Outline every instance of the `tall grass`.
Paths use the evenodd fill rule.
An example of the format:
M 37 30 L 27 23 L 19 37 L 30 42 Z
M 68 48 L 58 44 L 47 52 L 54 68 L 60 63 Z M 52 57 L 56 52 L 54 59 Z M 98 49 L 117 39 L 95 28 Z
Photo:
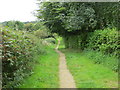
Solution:
M 104 66 L 109 68 L 114 71 L 118 72 L 118 60 L 119 62 L 118 58 L 109 54 L 103 54 L 103 53 L 99 51 L 95 51 L 90 49 L 85 49 L 87 50 L 84 50 L 82 54 L 87 57 L 91 60 L 96 64 L 100 64 L 104 65 Z
M 90 51 L 89 54 L 84 54 L 89 52 L 82 52 L 81 52 L 77 50 L 65 49 L 61 49 L 61 51 L 65 53 L 68 67 L 70 71 L 74 78 L 77 88 L 118 88 L 118 74 L 114 72 L 109 68 L 108 68 L 104 65 L 100 64 L 96 64 L 91 61 L 94 61 L 94 58 L 96 54 L 91 52 Z M 90 54 L 91 54 L 94 56 L 91 58 L 89 58 Z M 97 58 L 99 57 L 98 55 Z

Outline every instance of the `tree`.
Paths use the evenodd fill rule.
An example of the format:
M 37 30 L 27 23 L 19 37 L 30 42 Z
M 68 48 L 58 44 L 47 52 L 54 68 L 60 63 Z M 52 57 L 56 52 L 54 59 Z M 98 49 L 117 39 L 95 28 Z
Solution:
M 63 23 L 61 19 L 61 14 L 65 12 L 65 8 L 61 6 L 63 5 L 57 2 L 53 3 L 49 2 L 43 2 L 45 3 L 41 3 L 43 4 L 40 10 L 38 10 L 38 18 L 42 19 L 43 22 L 44 20 L 44 26 L 45 24 L 48 29 L 49 27 L 49 30 L 53 33 L 58 33 L 60 35 L 64 34 L 65 30 L 64 26 L 63 28 Z
M 32 30 L 33 26 L 33 23 L 28 23 L 24 25 L 24 29 L 27 31 L 34 31 Z
M 67 42 L 66 46 L 72 45 L 74 41 L 76 43 L 73 45 L 79 44 L 79 39 L 78 35 L 82 36 L 81 37 L 81 41 L 83 46 L 88 42 L 86 42 L 87 34 L 90 32 L 92 32 L 99 29 L 103 29 L 107 27 L 117 27 L 118 23 L 118 16 L 117 18 L 119 8 L 118 7 L 118 3 L 107 3 L 107 2 L 102 3 L 90 2 L 92 3 L 84 2 L 43 2 L 41 6 L 40 4 L 40 8 L 38 11 L 38 17 L 39 19 L 44 21 L 44 25 L 46 25 L 49 29 L 49 31 L 53 33 L 57 33 L 63 37 L 64 37 L 66 44 Z M 74 37 L 74 39 L 72 38 L 70 37 Z M 71 44 L 70 42 L 71 40 Z
M 19 30 L 23 30 L 24 26 L 23 22 L 17 21 L 15 21 L 16 28 Z
M 96 29 L 102 29 L 106 27 L 112 26 L 116 26 L 116 25 L 118 21 L 117 14 L 118 16 L 118 3 L 105 3 L 107 2 L 102 3 L 98 3 L 92 2 L 94 3 L 76 2 L 63 2 L 65 3 L 59 2 L 44 2 L 38 11 L 38 18 L 42 19 L 45 23 L 45 24 L 50 30 L 52 32 L 63 33 L 61 34 L 65 33 L 65 31 L 69 32 L 73 32 L 77 30 L 77 31 L 82 30 L 80 31 L 87 30 L 92 31 Z
M 23 30 L 24 26 L 23 22 L 17 21 L 7 21 L 3 23 L 3 25 L 13 29 L 16 30 Z

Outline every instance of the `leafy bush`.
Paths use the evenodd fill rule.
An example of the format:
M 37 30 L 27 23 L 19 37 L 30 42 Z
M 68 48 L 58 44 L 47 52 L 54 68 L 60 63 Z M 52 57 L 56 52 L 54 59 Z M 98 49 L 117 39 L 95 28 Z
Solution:
M 90 56 L 88 57 L 92 59 L 90 60 L 94 60 L 94 62 L 99 64 L 103 64 L 108 67 L 115 71 L 118 71 L 118 59 L 120 54 L 119 50 L 120 46 L 119 42 L 119 38 L 117 29 L 115 28 L 109 29 L 111 28 L 107 28 L 103 30 L 95 30 L 94 32 L 82 33 L 78 35 L 72 35 L 68 37 L 66 37 L 64 38 L 65 42 L 65 45 L 69 47 L 66 48 L 72 48 L 76 49 L 75 48 L 79 49 L 79 48 L 85 52 L 86 56 Z M 87 49 L 89 50 L 84 50 Z
M 116 28 L 111 29 L 109 28 L 102 30 L 97 30 L 89 34 L 87 41 L 88 41 L 88 42 L 87 46 L 92 49 L 95 50 L 101 51 L 102 52 L 106 54 L 112 54 L 118 56 L 119 54 L 118 48 L 119 49 L 120 48 L 119 41 L 118 30 L 117 32 Z
M 12 29 L 17 30 L 23 30 L 24 26 L 24 23 L 19 21 L 6 21 L 2 23 L 4 27 L 5 26 L 6 26 Z
M 47 31 L 48 30 L 38 30 L 34 32 L 34 36 L 35 35 L 39 38 L 44 38 L 48 36 L 49 35 Z
M 39 40 L 37 38 L 37 42 L 35 41 L 36 39 L 33 39 L 36 37 L 31 35 L 28 34 L 28 35 L 24 32 L 22 31 L 18 32 L 5 28 L 3 28 L 2 31 L 2 37 L 3 41 L 2 48 L 2 61 L 3 77 L 3 83 L 2 83 L 4 88 L 10 88 L 14 87 L 19 86 L 21 80 L 23 80 L 23 78 L 31 74 L 32 72 L 32 67 L 33 69 L 32 63 L 36 62 L 34 60 L 35 54 L 41 54 L 45 52 L 42 48 L 44 48 L 40 46 L 43 46 L 39 44 L 41 44 Z
M 87 48 L 88 49 L 84 50 L 84 54 L 90 58 L 92 61 L 93 59 L 95 63 L 99 64 L 103 64 L 103 65 L 108 67 L 115 71 L 118 71 L 118 63 L 119 53 L 118 48 L 119 50 L 120 46 L 118 42 L 119 42 L 119 41 L 118 37 L 119 38 L 117 29 L 115 28 L 109 29 L 111 28 L 107 28 L 103 30 L 97 30 L 88 34 L 87 41 L 88 43 L 86 44 Z

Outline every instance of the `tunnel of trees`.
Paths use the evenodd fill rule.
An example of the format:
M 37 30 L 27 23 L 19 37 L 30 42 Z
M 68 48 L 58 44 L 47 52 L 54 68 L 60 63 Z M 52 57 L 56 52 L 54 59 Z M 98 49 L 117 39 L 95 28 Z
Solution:
M 64 38 L 64 40 L 66 48 L 79 48 L 82 50 L 84 50 L 86 48 L 90 48 L 94 50 L 98 50 L 103 52 L 104 53 L 112 53 L 116 55 L 118 55 L 118 47 L 119 49 L 118 40 L 118 19 L 119 21 L 118 15 L 119 9 L 118 7 L 119 3 L 115 2 L 114 3 L 106 2 L 83 2 L 43 2 L 41 6 L 40 4 L 40 9 L 38 10 L 37 17 L 40 18 L 49 29 L 52 33 L 57 33 Z

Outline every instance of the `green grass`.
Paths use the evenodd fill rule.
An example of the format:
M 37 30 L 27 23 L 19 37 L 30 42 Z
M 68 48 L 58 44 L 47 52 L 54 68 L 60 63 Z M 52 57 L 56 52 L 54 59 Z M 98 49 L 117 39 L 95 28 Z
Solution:
M 60 37 L 57 39 L 61 41 L 60 42 L 59 48 L 65 48 L 64 41 L 62 37 Z
M 42 55 L 37 56 L 39 55 L 37 55 L 35 59 L 36 61 L 35 65 L 34 63 L 33 66 L 34 64 L 34 68 L 33 72 L 35 72 L 30 76 L 25 79 L 24 80 L 22 83 L 22 85 L 18 88 L 57 88 L 59 87 L 59 83 L 58 70 L 59 72 L 58 67 L 58 63 L 59 65 L 58 60 L 58 55 L 53 49 L 53 48 L 46 47 L 47 53 L 48 54 Z
M 60 49 L 62 50 L 61 51 L 65 53 L 68 67 L 74 78 L 76 83 L 77 88 L 117 88 L 118 86 L 118 77 L 117 73 L 114 72 L 110 69 L 100 64 L 94 64 L 88 57 L 83 55 L 82 53 L 77 50 Z

